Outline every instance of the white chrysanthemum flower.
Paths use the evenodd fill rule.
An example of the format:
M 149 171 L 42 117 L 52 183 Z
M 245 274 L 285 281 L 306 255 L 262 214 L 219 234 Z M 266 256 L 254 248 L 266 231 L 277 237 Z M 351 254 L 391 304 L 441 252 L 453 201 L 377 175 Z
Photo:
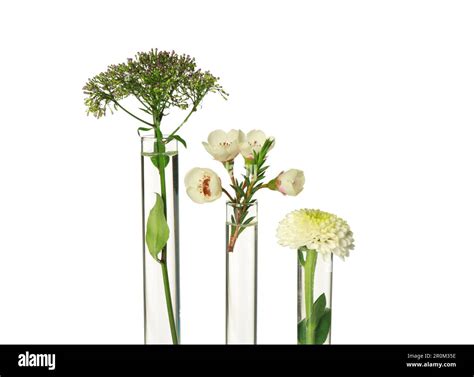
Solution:
M 280 245 L 297 249 L 301 247 L 305 247 L 312 250 L 315 250 L 326 258 L 332 253 L 342 258 L 349 256 L 349 251 L 354 248 L 353 234 L 346 221 L 332 214 L 320 210 L 308 209 L 301 209 L 289 213 L 279 224 L 277 231 L 277 237 Z

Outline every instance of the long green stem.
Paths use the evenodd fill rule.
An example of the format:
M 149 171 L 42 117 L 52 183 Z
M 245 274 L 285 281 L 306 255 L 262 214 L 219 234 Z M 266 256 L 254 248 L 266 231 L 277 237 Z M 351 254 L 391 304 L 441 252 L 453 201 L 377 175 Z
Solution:
M 309 250 L 309 248 L 306 252 L 306 259 L 304 267 L 304 289 L 305 301 L 306 323 L 306 344 L 315 344 L 315 329 L 311 320 L 313 306 L 314 294 L 314 285 L 315 271 L 317 259 L 317 254 L 315 250 Z
M 172 299 L 171 295 L 168 272 L 167 265 L 167 245 L 165 245 L 161 253 L 161 263 L 164 286 L 165 297 L 166 301 L 168 316 L 172 338 L 173 340 L 173 344 L 178 344 L 178 339 L 175 320 L 174 316 Z M 165 165 L 163 155 L 159 155 L 158 166 L 160 178 L 161 194 L 163 202 L 163 209 L 165 218 L 167 219 L 167 201 L 166 188 Z
M 197 106 L 199 104 L 194 104 L 191 110 L 179 126 L 168 136 L 168 140 L 175 135 L 188 120 L 193 113 L 195 110 L 196 112 Z
M 124 111 L 131 116 L 141 122 L 148 125 L 149 126 L 154 127 L 154 125 L 153 124 L 146 121 L 135 115 L 126 109 L 117 101 L 112 97 L 112 100 L 114 103 L 115 104 Z
M 163 209 L 165 218 L 167 219 L 167 204 L 166 183 L 165 171 L 164 160 L 164 155 L 160 155 L 158 158 L 158 167 L 160 178 L 161 195 L 163 202 Z
M 165 295 L 169 321 L 171 334 L 173 340 L 173 344 L 178 344 L 178 339 L 173 309 L 173 305 L 171 295 L 170 288 L 167 265 L 167 245 L 165 245 L 162 251 L 161 256 L 161 262 L 164 286 Z M 167 203 L 166 184 L 165 167 L 165 163 L 164 154 L 160 154 L 158 161 L 158 166 L 160 178 L 161 194 L 163 202 L 163 209 L 165 218 L 167 219 Z M 164 150 L 159 152 L 164 153 Z
M 178 339 L 177 332 L 174 315 L 170 290 L 168 271 L 166 262 L 161 262 L 162 271 L 164 287 L 168 316 L 169 322 L 173 343 L 173 344 L 177 345 L 179 341 Z
M 172 299 L 171 294 L 168 271 L 167 264 L 167 243 L 161 252 L 161 260 L 160 262 L 162 269 L 165 296 L 169 322 L 171 335 L 172 335 L 173 344 L 178 344 L 179 341 L 177 333 L 176 324 L 174 316 Z M 160 187 L 163 204 L 163 210 L 166 221 L 167 219 L 167 201 L 165 167 L 166 169 L 165 148 L 160 139 L 160 143 L 157 139 L 158 164 L 157 162 L 160 179 Z M 162 136 L 157 133 L 159 123 L 155 121 L 158 127 L 155 127 L 155 134 L 157 138 Z

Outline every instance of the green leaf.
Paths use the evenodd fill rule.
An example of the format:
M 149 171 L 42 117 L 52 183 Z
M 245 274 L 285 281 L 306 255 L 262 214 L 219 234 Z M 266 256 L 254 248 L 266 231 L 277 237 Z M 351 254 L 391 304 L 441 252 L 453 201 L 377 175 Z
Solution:
M 155 130 L 157 134 L 159 139 L 155 140 L 153 151 L 154 155 L 150 157 L 151 160 L 154 166 L 158 168 L 161 172 L 168 164 L 170 159 L 169 155 L 166 154 L 166 148 L 165 144 L 163 140 L 161 140 L 161 132 L 158 127 Z
M 326 307 L 326 297 L 323 292 L 312 305 L 312 311 L 309 320 L 305 319 L 298 324 L 298 340 L 299 344 L 306 344 L 306 331 L 308 330 L 314 333 L 314 341 L 310 344 L 324 344 L 330 331 L 331 319 L 331 310 Z M 301 250 L 297 250 L 301 259 L 303 255 Z
M 327 308 L 326 308 L 318 323 L 317 327 L 315 331 L 315 343 L 318 344 L 324 344 L 328 336 L 330 330 L 331 322 L 331 309 Z
M 247 225 L 256 218 L 254 217 L 256 216 L 252 216 L 250 217 L 242 223 L 242 226 L 246 226 Z
M 168 165 L 170 158 L 169 156 L 164 154 L 159 154 L 161 155 L 149 157 L 155 167 L 160 168 L 160 164 L 162 164 L 163 169 L 164 168 Z
M 247 187 L 250 186 L 250 180 L 248 176 L 244 175 L 243 178 L 244 176 L 244 180 L 245 182 Z
M 236 191 L 236 193 L 242 197 L 246 196 L 244 191 L 240 186 L 241 185 L 235 185 L 231 184 L 230 186 Z
M 253 217 L 249 217 L 247 220 L 243 221 L 242 225 L 239 230 L 239 235 L 245 230 L 247 225 L 252 222 L 255 218 L 255 216 L 251 216 Z
M 184 139 L 183 139 L 178 135 L 174 135 L 168 140 L 170 141 L 174 139 L 181 143 L 186 149 L 187 147 L 187 145 Z
M 304 319 L 300 321 L 297 326 L 298 338 L 298 344 L 306 344 L 306 319 Z
M 169 237 L 169 229 L 164 213 L 164 208 L 162 198 L 159 194 L 156 194 L 156 202 L 154 206 L 151 210 L 148 217 L 146 229 L 146 235 L 145 237 L 148 250 L 155 260 L 160 252 L 163 249 L 167 242 Z
M 151 128 L 143 127 L 139 127 L 137 130 L 138 135 L 141 136 L 140 131 L 149 131 L 153 129 Z
M 326 307 L 326 298 L 325 293 L 322 293 L 314 303 L 313 303 L 311 316 L 310 319 L 310 324 L 313 328 L 317 328 L 318 324 L 320 321 L 325 311 Z

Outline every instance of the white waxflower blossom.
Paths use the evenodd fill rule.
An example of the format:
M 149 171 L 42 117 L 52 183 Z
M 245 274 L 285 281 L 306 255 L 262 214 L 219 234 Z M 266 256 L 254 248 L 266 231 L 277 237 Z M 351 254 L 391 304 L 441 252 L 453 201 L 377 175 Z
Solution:
M 332 214 L 320 210 L 308 209 L 301 209 L 289 213 L 279 224 L 277 231 L 278 244 L 296 249 L 303 247 L 314 250 L 323 255 L 325 259 L 332 253 L 344 259 L 354 247 L 354 243 L 353 234 L 346 221 Z
M 253 130 L 248 132 L 244 139 L 240 141 L 240 152 L 245 159 L 249 160 L 253 159 L 253 152 L 258 153 L 261 149 L 265 142 L 268 138 L 263 131 L 257 130 Z M 273 142 L 269 149 L 270 150 L 274 147 L 275 142 Z
M 217 160 L 222 162 L 226 162 L 234 160 L 237 155 L 239 154 L 240 150 L 239 146 L 241 141 L 245 140 L 245 134 L 240 130 L 234 130 L 234 129 L 227 132 L 220 130 L 216 130 L 210 133 L 208 137 L 208 142 L 203 142 L 205 149 Z
M 304 186 L 305 180 L 304 172 L 300 170 L 296 169 L 292 169 L 281 173 L 275 180 L 275 185 L 277 190 L 286 195 L 292 196 L 296 196 L 302 191 Z
M 193 201 L 200 204 L 214 201 L 221 197 L 222 193 L 221 181 L 218 175 L 210 169 L 202 168 L 193 168 L 186 174 L 185 179 L 186 192 Z

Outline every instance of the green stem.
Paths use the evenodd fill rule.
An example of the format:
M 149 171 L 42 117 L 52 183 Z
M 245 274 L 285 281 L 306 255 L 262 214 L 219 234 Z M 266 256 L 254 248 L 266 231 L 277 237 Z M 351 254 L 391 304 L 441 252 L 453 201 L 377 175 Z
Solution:
M 122 106 L 119 102 L 112 98 L 112 101 L 120 108 L 128 114 L 139 121 L 149 126 L 154 127 L 154 124 L 148 122 L 140 118 L 129 111 Z
M 317 259 L 317 254 L 315 250 L 308 249 L 306 252 L 306 259 L 304 267 L 304 289 L 305 301 L 306 323 L 306 344 L 315 344 L 315 329 L 311 322 L 312 311 L 313 307 L 314 295 L 314 285 L 315 271 Z
M 167 267 L 166 262 L 161 262 L 162 271 L 164 287 L 169 322 L 173 343 L 173 344 L 177 345 L 179 341 L 178 339 L 177 332 L 174 315 L 170 290 L 168 271 Z
M 167 219 L 167 204 L 166 181 L 165 170 L 166 166 L 165 157 L 166 149 L 165 145 L 162 140 L 162 134 L 160 130 L 160 122 L 157 118 L 155 113 L 154 116 L 154 129 L 156 141 L 155 150 L 158 155 L 157 163 L 157 167 L 159 171 L 160 181 L 160 187 L 161 195 L 163 203 L 163 209 L 165 218 Z M 166 252 L 166 245 L 163 251 Z
M 161 252 L 161 260 L 160 262 L 162 269 L 164 288 L 168 317 L 173 344 L 179 344 L 175 321 L 169 279 L 167 265 L 167 243 Z M 157 138 L 157 142 L 156 148 L 158 153 L 158 167 L 160 179 L 160 183 L 161 195 L 163 203 L 163 210 L 166 221 L 167 219 L 167 201 L 165 167 L 165 147 L 161 140 L 161 133 L 159 131 L 159 121 L 155 120 L 155 135 Z M 160 141 L 158 141 L 159 136 Z
M 175 135 L 188 120 L 193 113 L 195 110 L 196 112 L 197 106 L 199 104 L 195 104 L 192 108 L 191 110 L 179 126 L 168 136 L 168 140 Z
M 164 154 L 160 154 L 158 158 L 158 168 L 160 177 L 161 197 L 162 195 L 163 205 L 164 215 L 167 220 L 167 207 L 166 180 L 165 173 L 164 158 Z M 159 153 L 163 153 L 165 152 L 161 152 Z

